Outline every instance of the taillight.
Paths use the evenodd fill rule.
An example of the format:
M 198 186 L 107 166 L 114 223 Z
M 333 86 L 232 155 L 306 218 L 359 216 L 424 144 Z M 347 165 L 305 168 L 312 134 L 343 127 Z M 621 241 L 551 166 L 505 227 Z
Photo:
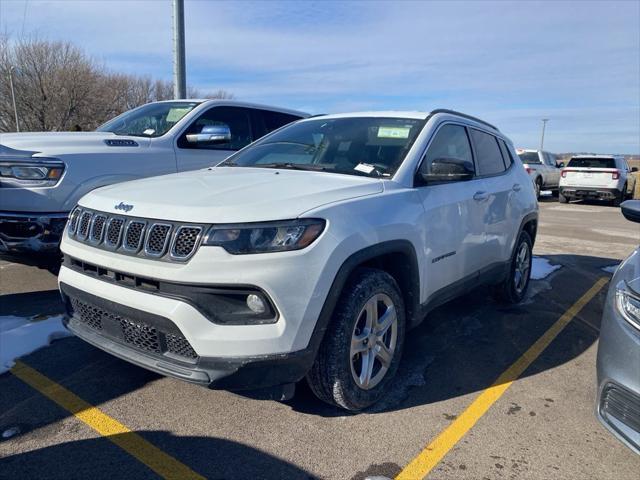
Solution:
M 567 175 L 567 171 L 565 170 L 561 170 L 561 176 L 562 178 L 566 178 Z
M 617 170 L 613 172 L 612 173 L 612 180 L 618 180 L 620 177 L 620 172 L 621 171 Z
M 529 167 L 525 167 L 525 171 L 529 174 L 533 172 L 534 171 L 533 169 Z

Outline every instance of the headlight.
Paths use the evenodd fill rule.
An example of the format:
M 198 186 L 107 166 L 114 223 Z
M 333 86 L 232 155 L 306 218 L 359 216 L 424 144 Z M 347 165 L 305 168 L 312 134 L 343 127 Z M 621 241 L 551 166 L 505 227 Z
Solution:
M 212 226 L 206 236 L 203 245 L 223 247 L 226 251 L 232 254 L 247 254 L 288 251 L 305 248 L 318 238 L 324 229 L 325 221 L 321 219 L 301 219 L 288 221 Z
M 640 330 L 640 297 L 631 291 L 624 281 L 617 285 L 616 292 L 616 307 L 618 311 L 623 317 L 627 321 L 634 327 Z
M 4 187 L 34 187 L 53 186 L 59 181 L 64 171 L 64 164 L 60 162 L 54 161 L 55 162 L 22 163 L 0 162 L 0 183 Z

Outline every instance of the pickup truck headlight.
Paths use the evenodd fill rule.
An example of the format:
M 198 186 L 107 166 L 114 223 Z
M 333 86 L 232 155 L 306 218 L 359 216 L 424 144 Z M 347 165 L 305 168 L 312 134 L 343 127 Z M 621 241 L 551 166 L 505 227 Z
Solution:
M 64 164 L 60 162 L 30 163 L 19 162 L 21 163 L 0 162 L 0 184 L 4 187 L 37 187 L 52 186 L 58 183 L 64 171 Z
M 325 228 L 325 221 L 321 219 L 299 219 L 276 222 L 253 223 L 230 225 L 215 225 L 211 227 L 206 236 L 203 245 L 223 247 L 226 251 L 232 254 L 249 254 L 298 250 L 306 247 L 315 241 Z
M 640 297 L 630 290 L 629 286 L 624 282 L 620 282 L 616 288 L 616 300 L 615 298 L 616 307 L 621 316 L 634 327 L 640 330 Z

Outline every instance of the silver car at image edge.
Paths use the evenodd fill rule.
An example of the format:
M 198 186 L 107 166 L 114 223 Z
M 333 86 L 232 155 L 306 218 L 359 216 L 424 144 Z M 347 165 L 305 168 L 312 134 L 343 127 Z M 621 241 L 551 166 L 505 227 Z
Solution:
M 610 284 L 602 319 L 597 359 L 598 393 L 596 407 L 596 414 L 601 423 L 633 451 L 640 454 L 640 245 L 632 254 L 623 261 L 614 274 Z M 622 212 L 627 219 L 640 224 L 640 200 L 629 200 L 622 204 Z M 640 228 L 637 234 L 640 240 Z

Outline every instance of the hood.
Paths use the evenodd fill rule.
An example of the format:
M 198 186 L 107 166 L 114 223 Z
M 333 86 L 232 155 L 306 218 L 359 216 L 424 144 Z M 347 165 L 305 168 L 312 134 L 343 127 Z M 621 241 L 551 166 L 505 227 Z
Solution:
M 234 223 L 292 219 L 305 212 L 323 205 L 352 198 L 383 192 L 382 180 L 330 173 L 238 167 L 221 167 L 210 169 L 174 174 L 111 185 L 91 192 L 79 201 L 82 206 L 111 213 L 124 213 L 113 208 L 122 202 L 133 207 L 126 215 L 175 221 L 199 223 Z
M 149 145 L 151 139 L 143 137 L 125 136 L 116 135 L 110 132 L 31 132 L 29 133 L 0 133 L 0 156 L 2 156 L 2 147 L 14 151 L 24 151 L 29 154 L 38 153 L 44 156 L 54 156 L 65 154 L 113 151 L 123 147 L 106 145 L 105 140 L 119 140 L 133 141 L 141 148 Z

